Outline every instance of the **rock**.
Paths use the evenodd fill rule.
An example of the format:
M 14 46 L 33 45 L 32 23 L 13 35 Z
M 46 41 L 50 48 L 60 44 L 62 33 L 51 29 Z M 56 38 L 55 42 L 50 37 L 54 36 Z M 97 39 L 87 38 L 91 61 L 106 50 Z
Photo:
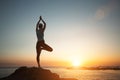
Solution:
M 77 79 L 68 78 L 70 79 L 64 78 L 60 78 L 58 74 L 54 73 L 53 73 L 49 70 L 35 67 L 28 68 L 26 67 L 21 67 L 19 68 L 13 73 L 7 77 L 1 78 L 0 80 L 75 80 Z

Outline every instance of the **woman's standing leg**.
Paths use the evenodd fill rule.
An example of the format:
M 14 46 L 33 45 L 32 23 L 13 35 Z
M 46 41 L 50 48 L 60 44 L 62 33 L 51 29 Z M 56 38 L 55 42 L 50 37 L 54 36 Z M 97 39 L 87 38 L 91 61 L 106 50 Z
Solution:
M 39 43 L 37 41 L 36 47 L 37 57 L 36 58 L 39 69 L 40 67 L 40 58 L 39 58 L 41 53 L 41 49 L 42 50 Z

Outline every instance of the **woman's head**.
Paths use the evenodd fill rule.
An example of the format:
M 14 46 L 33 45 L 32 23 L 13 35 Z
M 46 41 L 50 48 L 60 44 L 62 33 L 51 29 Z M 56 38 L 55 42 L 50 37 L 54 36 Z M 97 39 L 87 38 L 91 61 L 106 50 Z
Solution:
M 42 30 L 43 25 L 41 22 L 39 25 L 40 30 L 41 28 Z

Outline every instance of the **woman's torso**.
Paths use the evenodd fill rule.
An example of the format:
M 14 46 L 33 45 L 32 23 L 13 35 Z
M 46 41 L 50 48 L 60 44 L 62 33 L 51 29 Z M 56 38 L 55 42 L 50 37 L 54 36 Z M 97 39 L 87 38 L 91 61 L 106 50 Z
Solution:
M 36 30 L 36 33 L 38 41 L 40 41 L 44 40 L 44 32 L 40 30 Z

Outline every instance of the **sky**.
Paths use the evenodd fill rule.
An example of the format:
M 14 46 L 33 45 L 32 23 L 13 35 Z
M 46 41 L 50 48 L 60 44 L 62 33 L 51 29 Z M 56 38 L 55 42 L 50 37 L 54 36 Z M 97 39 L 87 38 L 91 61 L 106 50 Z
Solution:
M 120 55 L 120 1 L 118 0 L 0 0 L 0 66 L 15 66 L 24 65 L 35 66 L 37 65 L 36 60 L 36 45 L 37 39 L 35 30 L 37 21 L 39 20 L 39 16 L 41 15 L 45 21 L 47 25 L 45 32 L 45 42 L 53 48 L 53 52 L 42 51 L 41 56 L 41 65 L 44 66 L 72 66 L 72 62 L 77 61 L 79 62 L 81 66 L 88 66 L 109 65 L 120 65 L 120 59 L 119 61 Z

